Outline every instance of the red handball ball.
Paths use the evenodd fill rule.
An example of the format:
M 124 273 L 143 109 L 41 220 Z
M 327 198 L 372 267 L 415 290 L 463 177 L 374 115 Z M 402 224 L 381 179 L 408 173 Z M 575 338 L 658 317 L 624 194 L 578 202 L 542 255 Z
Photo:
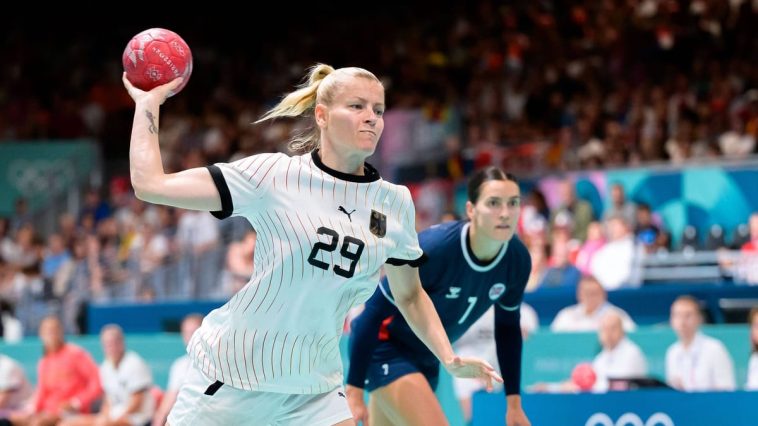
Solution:
M 582 391 L 588 391 L 592 389 L 595 383 L 597 378 L 591 363 L 584 362 L 579 364 L 572 370 L 571 379 L 574 384 Z
M 186 85 L 192 72 L 193 64 L 191 50 L 185 41 L 175 32 L 161 28 L 151 28 L 136 35 L 129 41 L 123 53 L 122 60 L 125 72 L 128 79 L 134 86 L 142 90 L 148 91 L 156 87 L 167 83 L 179 77 L 184 77 L 183 83 L 168 95 L 172 96 L 181 91 Z

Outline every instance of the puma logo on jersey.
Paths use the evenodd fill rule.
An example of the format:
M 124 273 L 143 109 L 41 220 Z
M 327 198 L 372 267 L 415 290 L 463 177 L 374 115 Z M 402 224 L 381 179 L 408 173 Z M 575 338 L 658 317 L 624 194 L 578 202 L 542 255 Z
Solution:
M 342 212 L 347 215 L 350 222 L 352 222 L 351 215 L 351 214 L 355 212 L 355 210 L 354 208 L 351 212 L 347 212 L 347 211 L 343 206 L 339 206 L 338 209 L 338 211 Z
M 448 299 L 455 299 L 459 298 L 461 288 L 459 287 L 449 287 L 449 293 L 444 296 Z

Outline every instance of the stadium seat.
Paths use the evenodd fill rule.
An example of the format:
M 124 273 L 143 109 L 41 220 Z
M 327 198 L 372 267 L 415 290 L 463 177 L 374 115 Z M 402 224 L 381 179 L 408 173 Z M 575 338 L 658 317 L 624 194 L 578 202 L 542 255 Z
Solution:
M 743 244 L 747 243 L 750 239 L 750 234 L 748 225 L 743 223 L 737 226 L 734 230 L 732 238 L 731 248 L 736 249 L 740 249 Z
M 692 225 L 688 225 L 684 228 L 682 236 L 680 247 L 682 251 L 695 251 L 701 248 L 700 247 L 699 238 L 697 229 Z
M 725 240 L 723 227 L 719 224 L 715 224 L 710 227 L 704 245 L 704 249 L 711 251 L 727 247 Z

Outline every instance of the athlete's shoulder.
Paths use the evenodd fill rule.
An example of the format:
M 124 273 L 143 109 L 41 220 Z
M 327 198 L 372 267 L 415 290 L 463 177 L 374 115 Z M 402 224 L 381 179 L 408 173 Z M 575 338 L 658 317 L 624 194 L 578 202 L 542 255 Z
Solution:
M 300 157 L 291 157 L 283 153 L 279 152 L 274 152 L 272 153 L 259 153 L 248 156 L 241 158 L 234 159 L 227 164 L 231 166 L 236 166 L 244 164 L 249 164 L 269 160 L 277 160 L 288 159 L 292 160 Z
M 218 163 L 214 165 L 234 171 L 251 181 L 256 181 L 265 177 L 272 177 L 272 172 L 275 172 L 277 165 L 285 164 L 290 161 L 298 157 L 290 157 L 285 154 L 277 152 L 278 153 L 262 153 L 249 156 L 226 163 Z
M 525 286 L 531 271 L 531 256 L 526 246 L 518 236 L 514 235 L 509 242 L 509 245 L 506 260 L 507 258 L 506 266 L 515 276 L 516 280 L 524 282 L 521 284 Z
M 521 239 L 516 235 L 514 235 L 509 242 L 508 254 L 517 259 L 515 260 L 523 260 L 525 257 L 530 259 L 530 255 L 528 249 Z
M 457 221 L 449 221 L 433 225 L 420 232 L 419 235 L 423 235 L 431 238 L 444 239 L 450 239 L 450 237 L 460 237 L 460 233 L 466 222 L 461 220 Z
M 453 253 L 457 248 L 459 252 L 461 248 L 461 234 L 466 221 L 451 221 L 434 225 L 424 230 L 419 233 L 419 242 L 425 253 L 432 254 L 436 252 L 445 253 Z
M 390 192 L 396 193 L 401 196 L 406 198 L 411 199 L 412 197 L 410 190 L 407 186 L 390 182 L 382 178 L 378 178 L 377 183 L 379 184 L 384 188 L 385 188 Z

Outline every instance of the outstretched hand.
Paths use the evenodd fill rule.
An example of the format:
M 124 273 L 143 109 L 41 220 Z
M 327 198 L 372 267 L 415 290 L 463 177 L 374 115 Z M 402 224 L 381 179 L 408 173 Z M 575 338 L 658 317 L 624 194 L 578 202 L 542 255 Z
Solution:
M 357 426 L 361 421 L 363 426 L 369 426 L 369 415 L 368 410 L 364 401 L 364 393 L 363 389 L 355 387 L 351 385 L 346 385 L 346 391 L 348 404 L 356 424 Z
M 488 392 L 493 391 L 493 380 L 502 383 L 503 379 L 488 362 L 477 358 L 455 356 L 451 361 L 445 364 L 446 370 L 453 376 L 461 378 L 476 378 L 484 380 Z
M 128 79 L 125 72 L 122 74 L 122 81 L 128 92 L 135 102 L 136 103 L 151 97 L 158 101 L 161 106 L 167 98 L 173 94 L 175 89 L 179 87 L 183 82 L 183 78 L 179 77 L 163 85 L 158 86 L 149 91 L 142 90 L 134 86 Z

